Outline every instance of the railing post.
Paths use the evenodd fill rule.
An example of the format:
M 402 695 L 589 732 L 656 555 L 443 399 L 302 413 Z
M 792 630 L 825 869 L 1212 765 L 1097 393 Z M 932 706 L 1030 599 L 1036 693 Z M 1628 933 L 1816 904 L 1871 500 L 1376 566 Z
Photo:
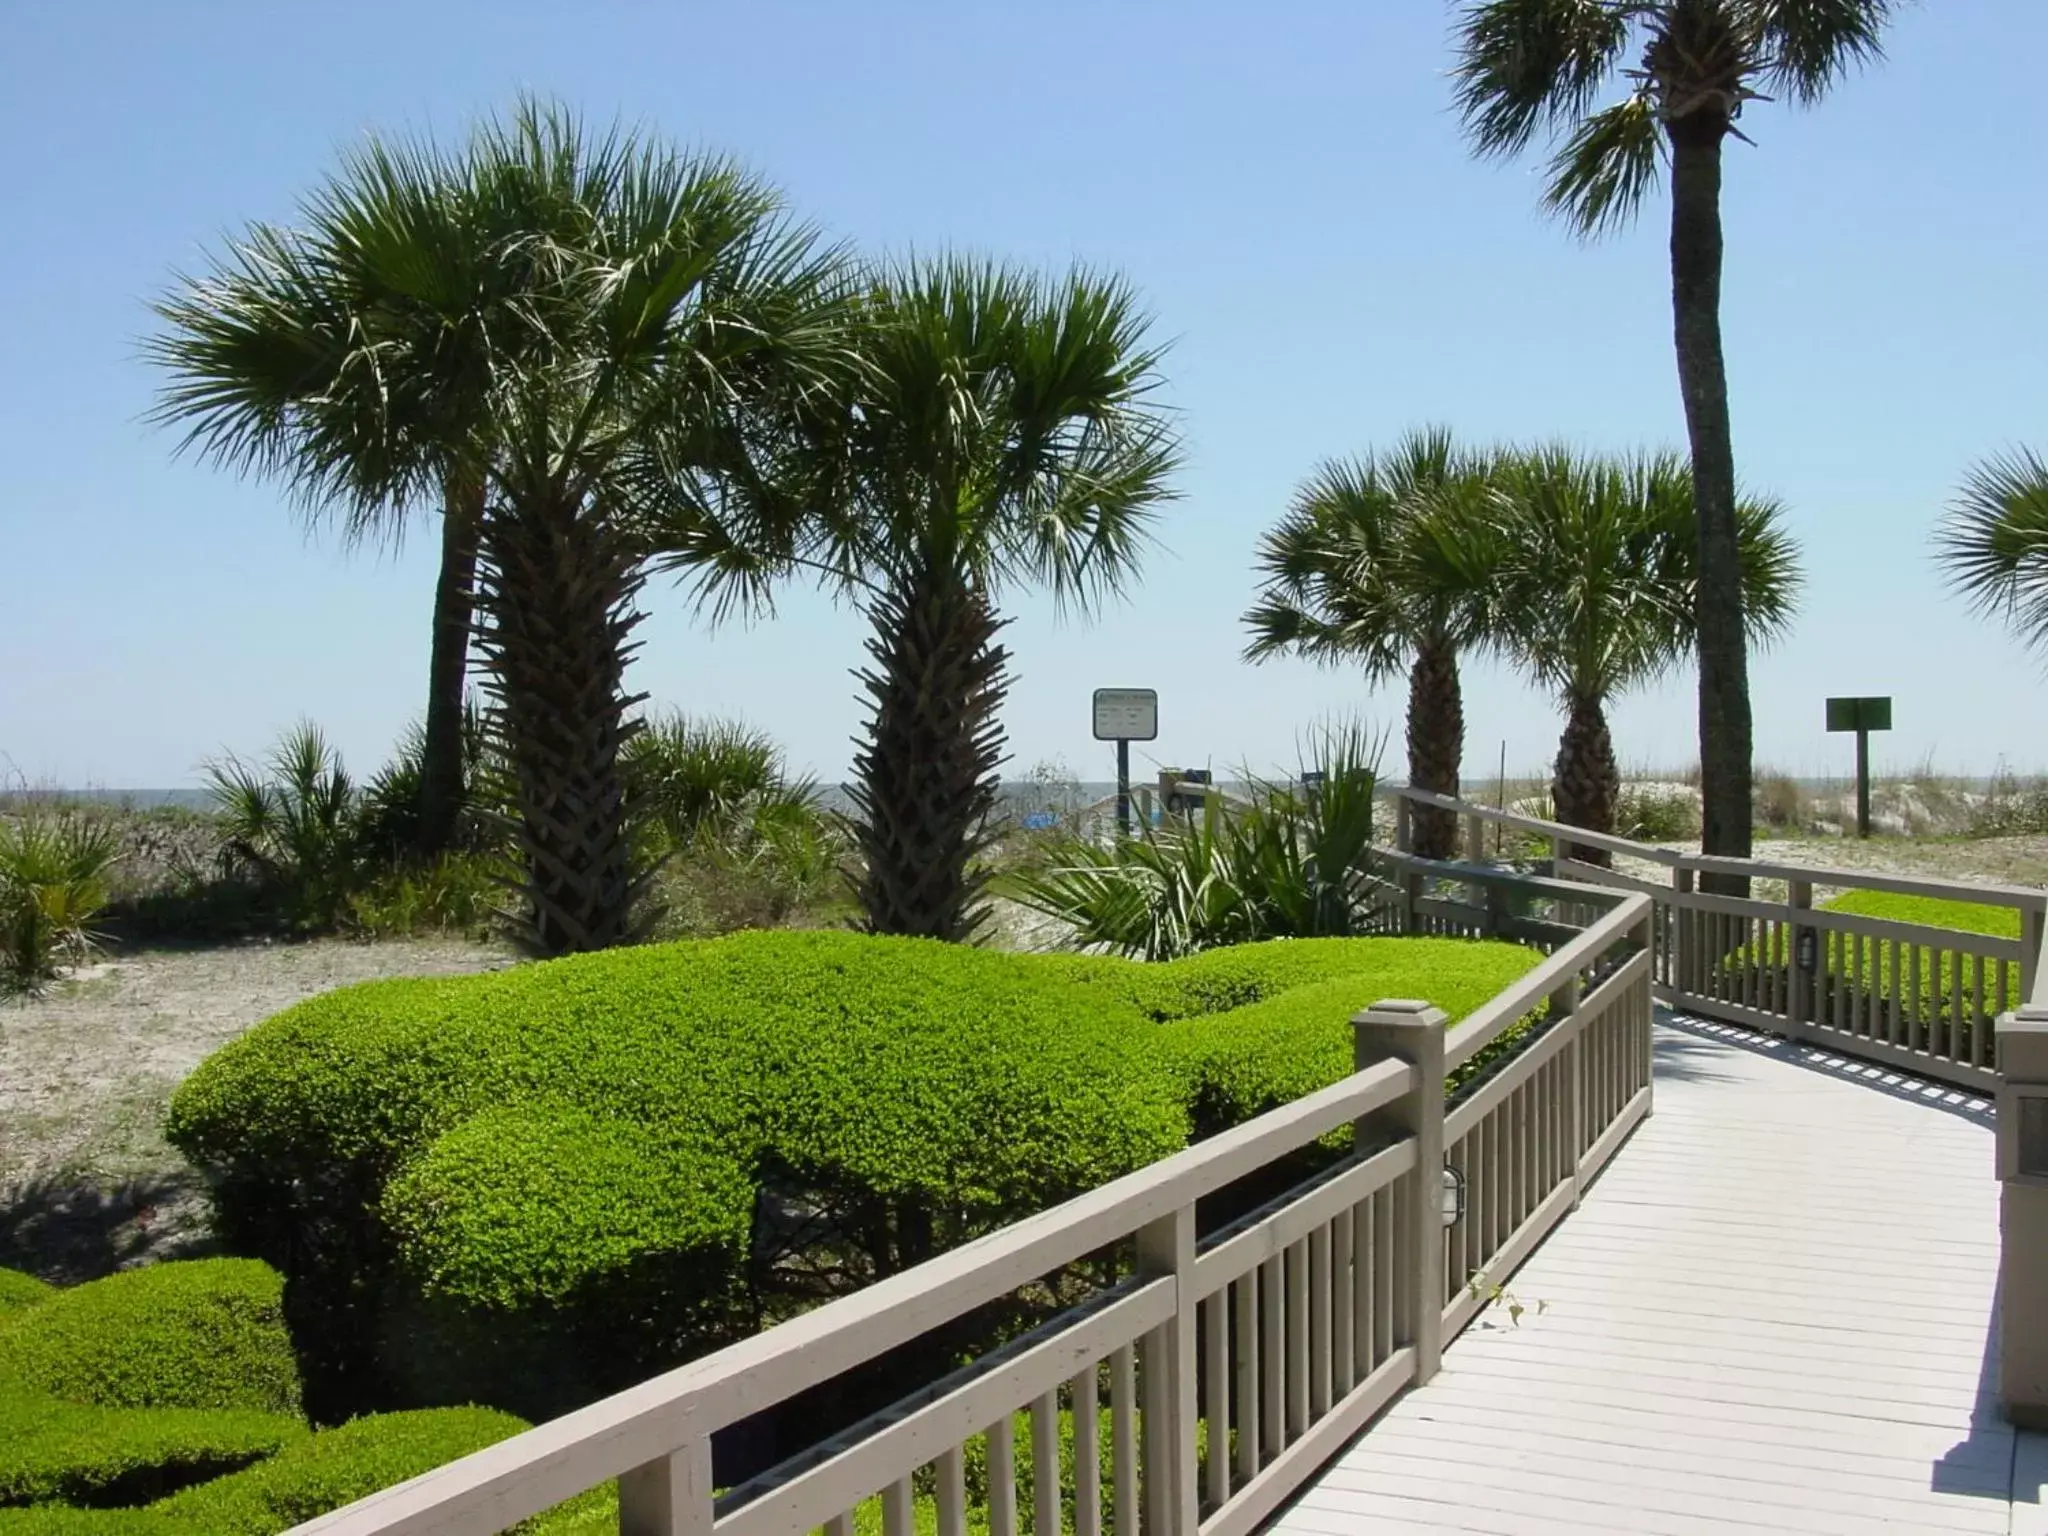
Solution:
M 1999 1396 L 2006 1419 L 2022 1429 L 2048 1429 L 2048 1009 L 2028 1006 L 1997 1019 L 1997 1046 L 2001 1072 L 1996 1118 L 2000 1196 L 1999 1363 Z
M 1485 847 L 1485 821 L 1476 814 L 1467 814 L 1466 819 L 1466 856 L 1469 862 L 1479 864 L 1486 862 Z
M 2048 941 L 2048 905 L 2033 905 L 2022 910 L 2020 974 L 2021 997 L 2022 1003 L 2031 1003 L 2040 980 L 2040 963 L 2043 944 Z
M 1143 1431 L 1142 1476 L 1147 1536 L 1192 1536 L 1198 1527 L 1196 1363 L 1197 1309 L 1192 1282 L 1195 1257 L 1195 1209 L 1186 1205 L 1138 1230 L 1137 1261 L 1141 1278 L 1172 1277 L 1176 1283 L 1176 1315 L 1144 1338 L 1140 1347 L 1140 1391 Z
M 1693 946 L 1690 939 L 1697 926 L 1692 909 L 1673 902 L 1670 944 L 1673 960 L 1674 990 L 1682 995 L 1694 993 Z M 1680 866 L 1673 871 L 1674 889 L 1678 895 L 1691 895 L 1695 888 L 1695 874 L 1691 868 Z
M 1814 1015 L 1815 972 L 1802 965 L 1801 958 L 1809 933 L 1815 946 L 1817 967 L 1818 930 L 1800 920 L 1800 914 L 1812 911 L 1812 882 L 1803 880 L 1788 881 L 1790 952 L 1787 957 L 1791 980 L 1787 1036 L 1796 1036 L 1804 1032 L 1797 1027 L 1812 1022 Z
M 1413 1138 L 1417 1154 L 1414 1168 L 1393 1186 L 1395 1231 L 1393 1323 L 1397 1343 L 1415 1349 L 1417 1386 L 1433 1378 L 1441 1364 L 1446 1293 L 1446 1242 L 1442 1219 L 1444 1147 L 1445 1012 L 1419 1000 L 1382 1000 L 1354 1018 L 1355 1060 L 1361 1069 L 1394 1057 L 1415 1067 L 1415 1082 L 1407 1094 L 1358 1123 L 1355 1133 L 1361 1151 L 1380 1141 Z
M 713 1527 L 713 1480 L 710 1437 L 694 1434 L 680 1450 L 627 1472 L 617 1479 L 619 1536 L 708 1536 Z
M 1582 1033 L 1570 1043 L 1564 1081 L 1566 1100 L 1564 1115 L 1570 1150 L 1570 1177 L 1573 1210 L 1579 1206 L 1582 1191 L 1579 1170 L 1586 1146 L 1585 1127 L 1585 1037 Z M 1554 1028 L 1559 1026 L 1578 1010 L 1581 992 L 1580 980 L 1575 974 L 1561 984 L 1548 998 Z

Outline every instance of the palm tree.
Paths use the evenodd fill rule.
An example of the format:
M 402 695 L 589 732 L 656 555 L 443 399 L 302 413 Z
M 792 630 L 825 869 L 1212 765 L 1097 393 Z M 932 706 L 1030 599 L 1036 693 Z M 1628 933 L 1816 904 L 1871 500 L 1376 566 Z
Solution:
M 1508 457 L 1496 469 L 1492 489 L 1505 556 L 1502 600 L 1509 649 L 1538 683 L 1557 692 L 1567 716 L 1554 768 L 1552 798 L 1559 821 L 1601 832 L 1613 832 L 1620 778 L 1605 710 L 1615 697 L 1655 679 L 1683 661 L 1696 641 L 1698 566 L 1692 479 L 1680 457 L 1665 452 L 1621 459 L 1585 457 L 1559 446 Z M 1768 640 L 1790 619 L 1800 582 L 1796 552 L 1777 502 L 1738 499 L 1738 558 L 1748 642 Z M 1606 854 L 1576 846 L 1572 856 L 1604 864 Z
M 854 761 L 853 830 L 863 865 L 857 885 L 868 931 L 971 941 L 989 918 L 976 856 L 987 846 L 1005 740 L 998 714 L 1010 677 L 998 601 L 1010 588 L 1047 586 L 1061 605 L 1088 612 L 1134 576 L 1147 525 L 1164 498 L 1179 449 L 1153 396 L 1158 353 L 1144 341 L 1145 322 L 1127 285 L 1079 270 L 1053 281 L 962 258 L 915 262 L 877 277 L 864 307 L 864 374 L 856 407 L 843 420 L 840 479 L 804 557 L 855 599 L 869 620 L 868 665 L 857 674 L 868 697 L 868 724 Z
M 2029 647 L 2048 647 L 2048 464 L 2028 448 L 1987 460 L 1973 469 L 1936 534 L 1936 557 L 1951 583 L 1977 610 L 2004 620 Z
M 419 508 L 434 503 L 441 513 L 441 552 L 434 599 L 428 693 L 412 852 L 429 860 L 453 846 L 462 799 L 464 703 L 473 620 L 473 587 L 483 508 L 486 402 L 492 350 L 507 336 L 502 294 L 491 287 L 488 249 L 496 233 L 478 225 L 429 150 L 369 141 L 305 201 L 300 230 L 254 223 L 205 276 L 184 278 L 154 308 L 166 329 L 148 344 L 149 354 L 172 375 L 154 413 L 158 421 L 187 427 L 186 443 L 217 462 L 279 479 L 295 493 L 314 520 L 336 519 L 346 541 L 398 541 Z
M 623 682 L 650 557 L 659 547 L 728 603 L 758 598 L 766 573 L 794 547 L 797 501 L 779 471 L 813 398 L 837 398 L 846 364 L 842 259 L 782 219 L 775 194 L 730 165 L 615 133 L 593 138 L 564 113 L 524 103 L 508 123 L 484 123 L 460 156 L 423 149 L 392 158 L 394 193 L 347 227 L 362 268 L 381 275 L 369 294 L 294 267 L 322 260 L 317 246 L 281 239 L 265 249 L 286 290 L 343 298 L 316 325 L 298 388 L 254 411 L 231 389 L 178 400 L 198 440 L 223 458 L 281 470 L 318 495 L 373 509 L 409 504 L 451 464 L 481 481 L 476 603 L 485 691 L 514 776 L 530 945 L 545 955 L 605 947 L 636 935 L 643 875 L 633 856 L 623 748 L 635 725 Z M 484 295 L 466 331 L 432 323 L 451 295 Z M 424 316 L 389 325 L 389 291 L 425 295 Z
M 1495 569 L 1499 554 L 1490 519 L 1472 515 L 1484 492 L 1490 465 L 1488 456 L 1458 450 L 1447 428 L 1429 428 L 1407 435 L 1390 454 L 1324 464 L 1297 492 L 1288 513 L 1261 539 L 1257 561 L 1265 586 L 1244 620 L 1253 635 L 1245 656 L 1254 661 L 1289 652 L 1329 664 L 1358 664 L 1374 686 L 1407 672 L 1407 777 L 1413 786 L 1456 796 L 1465 731 L 1458 661 L 1461 651 L 1493 642 L 1498 628 Z M 1419 807 L 1413 826 L 1414 851 L 1429 858 L 1449 858 L 1456 850 L 1456 815 Z
M 1720 208 L 1723 146 L 1747 104 L 1779 93 L 1802 105 L 1817 103 L 1851 66 L 1877 58 L 1893 0 L 1477 0 L 1460 14 L 1457 95 L 1469 136 L 1483 155 L 1516 156 L 1543 130 L 1558 141 L 1549 163 L 1545 205 L 1588 236 L 1629 223 L 1668 159 L 1672 192 L 1670 246 L 1675 350 L 1694 473 L 1698 578 L 1695 590 L 1704 848 L 1709 853 L 1745 857 L 1751 850 L 1751 728 L 1736 482 L 1719 315 L 1723 248 Z M 1595 110 L 1600 91 L 1619 76 L 1623 99 Z

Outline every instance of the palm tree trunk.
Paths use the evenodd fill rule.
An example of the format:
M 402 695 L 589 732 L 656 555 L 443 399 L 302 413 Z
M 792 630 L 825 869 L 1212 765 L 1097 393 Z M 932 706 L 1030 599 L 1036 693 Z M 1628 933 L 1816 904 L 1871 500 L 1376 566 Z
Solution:
M 645 877 L 633 858 L 628 787 L 620 754 L 633 729 L 627 712 L 644 697 L 624 694 L 622 674 L 636 646 L 628 639 L 641 620 L 633 601 L 644 579 L 636 548 L 601 510 L 540 497 L 536 506 L 496 510 L 485 521 L 477 605 L 486 618 L 478 645 L 504 744 L 516 777 L 518 837 L 525 865 L 526 944 L 539 954 L 551 956 L 610 947 L 640 938 L 644 924 L 639 901 Z
M 1605 833 L 1613 833 L 1621 782 L 1603 702 L 1596 696 L 1574 693 L 1567 697 L 1567 719 L 1554 769 L 1552 792 L 1557 819 L 1565 824 Z M 1612 861 L 1607 851 L 1574 844 L 1568 849 L 1568 857 L 1605 866 Z
M 1696 609 L 1699 685 L 1698 723 L 1703 805 L 1703 848 L 1707 853 L 1746 857 L 1751 851 L 1752 728 L 1735 504 L 1735 475 L 1719 317 L 1723 248 L 1719 202 L 1726 118 L 1703 108 L 1671 123 L 1673 201 L 1670 243 L 1675 346 L 1692 459 L 1698 533 Z M 1746 896 L 1746 879 L 1708 876 L 1707 887 Z
M 1409 779 L 1412 786 L 1455 798 L 1458 793 L 1464 730 L 1460 679 L 1455 648 L 1437 636 L 1420 643 L 1411 666 L 1406 727 Z M 1457 850 L 1457 815 L 1431 807 L 1416 806 L 1411 824 L 1414 853 L 1426 858 L 1449 859 Z
M 434 603 L 429 686 L 421 764 L 420 799 L 414 853 L 429 861 L 448 851 L 454 841 L 464 793 L 464 697 L 475 600 L 474 588 L 484 489 L 451 477 L 445 489 L 441 558 Z
M 866 741 L 854 759 L 854 834 L 865 865 L 857 881 L 866 932 L 971 941 L 990 918 L 981 895 L 988 873 L 970 866 L 991 841 L 990 818 L 996 804 L 1004 740 L 997 714 L 1007 691 L 1007 651 L 995 642 L 1003 624 L 979 584 L 949 564 L 915 569 L 901 588 L 878 596 L 869 608 L 873 634 L 865 646 L 874 665 L 856 674 L 873 703 Z

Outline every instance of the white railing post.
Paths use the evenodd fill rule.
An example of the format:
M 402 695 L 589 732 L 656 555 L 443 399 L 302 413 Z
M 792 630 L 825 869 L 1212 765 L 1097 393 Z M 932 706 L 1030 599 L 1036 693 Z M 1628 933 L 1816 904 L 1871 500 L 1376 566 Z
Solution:
M 1696 926 L 1693 909 L 1673 902 L 1669 944 L 1672 956 L 1673 987 L 1680 995 L 1694 992 L 1693 946 L 1690 940 Z M 1695 888 L 1695 875 L 1693 869 L 1681 866 L 1673 871 L 1674 892 L 1680 895 L 1691 895 Z
M 1998 1174 L 2001 1181 L 1999 1321 L 1999 1398 L 2007 1420 L 2025 1429 L 2048 1429 L 2048 1009 L 2026 1006 L 1997 1019 L 1997 1054 L 2002 1074 L 1997 1101 Z
M 1359 1122 L 1355 1132 L 1361 1153 L 1379 1140 L 1414 1138 L 1416 1165 L 1393 1186 L 1395 1229 L 1393 1323 L 1397 1344 L 1413 1347 L 1416 1358 L 1415 1385 L 1427 1383 L 1440 1367 L 1443 1345 L 1443 1312 L 1446 1302 L 1446 1242 L 1441 1213 L 1444 1169 L 1445 1012 L 1419 1000 L 1382 1000 L 1354 1018 L 1355 1059 L 1361 1070 L 1392 1057 L 1415 1067 L 1415 1081 L 1406 1095 Z
M 713 1526 L 713 1478 L 710 1438 L 696 1434 L 678 1451 L 641 1466 L 617 1478 L 620 1536 L 709 1536 Z
M 1196 1248 L 1194 1207 L 1184 1206 L 1138 1230 L 1137 1239 L 1138 1274 L 1147 1278 L 1171 1277 L 1177 1283 L 1175 1316 L 1146 1336 L 1140 1346 L 1140 1388 L 1143 1446 L 1142 1476 L 1146 1536 L 1192 1536 L 1198 1527 L 1196 1360 L 1197 1308 L 1192 1281 Z
M 1485 821 L 1477 814 L 1468 814 L 1466 818 L 1466 856 L 1469 862 L 1480 865 L 1486 861 L 1485 848 Z

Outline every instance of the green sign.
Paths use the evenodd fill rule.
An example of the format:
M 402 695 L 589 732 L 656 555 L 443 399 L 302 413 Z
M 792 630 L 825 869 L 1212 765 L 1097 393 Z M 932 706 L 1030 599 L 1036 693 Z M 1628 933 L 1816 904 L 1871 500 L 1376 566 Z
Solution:
M 1831 732 L 1889 731 L 1892 727 L 1892 699 L 1886 697 L 1834 697 L 1826 699 L 1826 729 Z

